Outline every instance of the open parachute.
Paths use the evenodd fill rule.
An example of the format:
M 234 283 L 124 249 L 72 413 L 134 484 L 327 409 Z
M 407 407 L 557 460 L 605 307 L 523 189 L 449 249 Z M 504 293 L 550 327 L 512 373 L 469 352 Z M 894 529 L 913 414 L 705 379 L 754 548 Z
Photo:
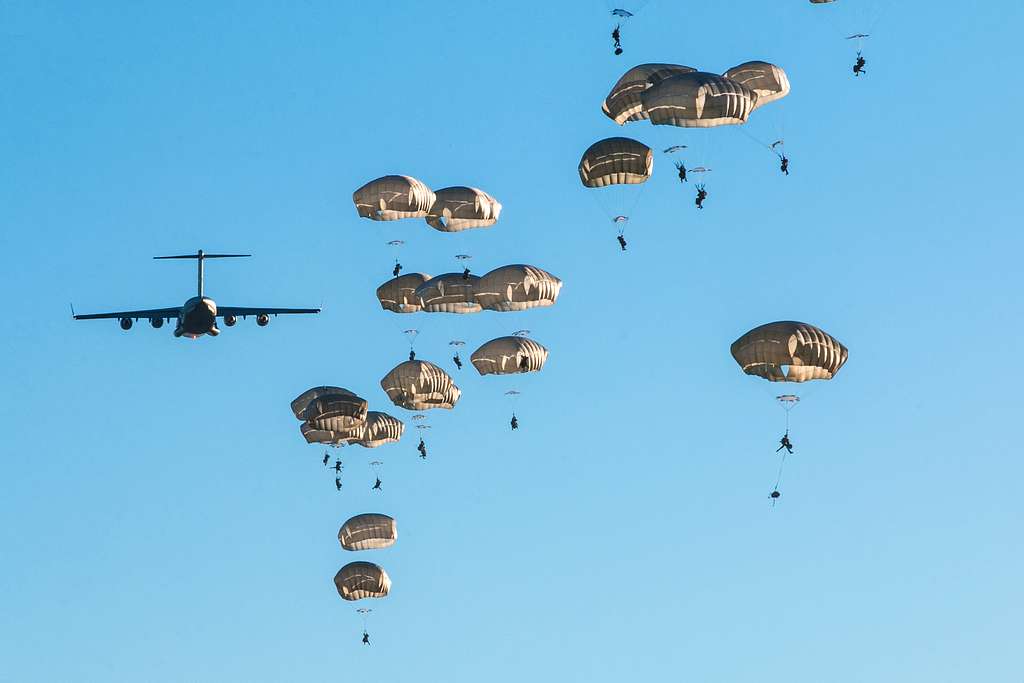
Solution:
M 782 68 L 763 62 L 747 62 L 731 69 L 723 75 L 698 71 L 689 66 L 668 64 L 642 64 L 630 69 L 616 82 L 603 103 L 602 110 L 610 118 L 621 125 L 631 121 L 648 120 L 655 125 L 671 125 L 689 128 L 701 128 L 744 123 L 757 107 L 786 96 L 790 88 L 788 78 Z
M 374 513 L 367 513 L 354 516 L 346 521 L 339 530 L 338 539 L 342 549 L 349 551 L 358 551 L 389 548 L 397 541 L 397 527 L 394 518 L 384 514 Z
M 746 374 L 754 375 L 773 382 L 800 382 L 831 379 L 847 361 L 848 351 L 844 345 L 821 329 L 809 324 L 792 321 L 780 321 L 762 325 L 744 334 L 731 345 L 731 354 Z
M 391 579 L 383 568 L 375 564 L 368 562 L 356 561 L 343 566 L 336 574 L 334 581 L 338 593 L 344 600 L 355 601 L 370 598 L 382 598 L 387 596 L 391 587 Z

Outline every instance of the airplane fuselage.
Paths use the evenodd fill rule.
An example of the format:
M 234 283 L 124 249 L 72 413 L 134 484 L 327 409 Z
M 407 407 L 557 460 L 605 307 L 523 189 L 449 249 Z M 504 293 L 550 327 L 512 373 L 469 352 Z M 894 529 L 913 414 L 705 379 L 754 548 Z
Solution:
M 174 332 L 175 337 L 186 337 L 194 339 L 206 334 L 213 336 L 219 335 L 220 331 L 216 326 L 217 307 L 215 301 L 208 297 L 202 296 L 197 296 L 189 299 L 181 308 L 178 315 L 177 326 Z

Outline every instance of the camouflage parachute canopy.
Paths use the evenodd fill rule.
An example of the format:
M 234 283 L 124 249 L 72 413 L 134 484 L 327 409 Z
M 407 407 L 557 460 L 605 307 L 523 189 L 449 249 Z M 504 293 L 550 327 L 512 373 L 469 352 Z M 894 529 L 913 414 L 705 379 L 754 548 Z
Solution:
M 502 375 L 538 371 L 544 366 L 548 356 L 548 349 L 531 339 L 520 336 L 505 336 L 488 341 L 471 354 L 471 362 L 480 375 L 495 374 Z
M 412 313 L 421 310 L 420 301 L 414 294 L 418 287 L 431 279 L 431 276 L 423 273 L 408 273 L 389 280 L 378 287 L 376 291 L 376 295 L 380 304 L 383 309 L 398 313 Z
M 645 182 L 650 178 L 653 167 L 653 152 L 648 146 L 631 138 L 619 137 L 612 137 L 594 143 L 584 153 L 578 167 L 579 176 L 583 185 L 589 188 L 598 188 L 618 184 L 639 184 Z
M 335 586 L 340 596 L 347 601 L 355 601 L 367 598 L 381 598 L 387 596 L 391 587 L 391 581 L 385 570 L 381 567 L 375 564 L 367 562 L 352 562 L 342 567 L 337 573 L 334 579 Z
M 563 283 L 559 278 L 537 267 L 521 264 L 513 264 L 494 269 L 481 277 L 477 286 L 476 299 L 483 309 L 498 311 L 518 311 L 554 305 L 556 301 Z
M 455 232 L 475 228 L 488 227 L 496 223 L 500 216 L 502 204 L 481 189 L 470 187 L 456 186 L 440 189 L 435 194 L 435 200 L 425 217 L 426 222 L 435 229 L 444 232 Z
M 430 362 L 418 360 L 411 360 L 399 364 L 385 375 L 380 382 L 382 388 L 394 404 L 407 410 L 420 411 L 432 408 L 452 409 L 461 396 L 461 392 L 452 379 L 444 370 Z
M 666 64 L 642 64 L 626 72 L 613 87 L 602 106 L 604 113 L 621 125 L 631 121 L 648 120 L 655 125 L 671 125 L 690 128 L 702 128 L 745 123 L 751 112 L 759 106 L 784 97 L 790 90 L 788 78 L 782 69 L 766 62 L 751 61 L 730 69 L 725 75 L 701 72 L 686 66 Z
M 464 313 L 473 313 L 481 311 L 481 306 L 476 300 L 475 289 L 481 278 L 473 275 L 468 275 L 461 273 L 448 273 L 434 277 L 423 283 L 415 290 L 414 295 L 419 303 L 420 309 L 426 312 Z
M 424 217 L 435 201 L 435 195 L 424 183 L 410 176 L 398 175 L 387 175 L 368 182 L 353 193 L 353 201 L 360 217 L 378 221 L 388 221 L 409 218 Z
M 780 321 L 762 325 L 744 334 L 731 345 L 731 354 L 746 374 L 758 376 L 773 382 L 801 382 L 818 379 L 830 380 L 848 360 L 848 350 L 844 345 L 821 329 L 809 324 L 792 321 Z
M 342 549 L 350 551 L 356 551 L 382 549 L 392 546 L 397 538 L 397 527 L 394 518 L 384 514 L 374 513 L 365 513 L 349 518 L 338 531 L 338 539 Z
M 318 386 L 305 391 L 291 402 L 291 409 L 296 418 L 307 422 L 322 429 L 341 431 L 363 422 L 366 416 L 367 408 L 366 400 L 343 388 L 332 386 Z

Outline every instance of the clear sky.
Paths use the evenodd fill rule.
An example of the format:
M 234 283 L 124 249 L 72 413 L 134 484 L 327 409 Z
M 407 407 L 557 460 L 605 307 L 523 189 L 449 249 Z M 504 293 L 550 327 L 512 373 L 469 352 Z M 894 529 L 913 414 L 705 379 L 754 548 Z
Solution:
M 34 2 L 0 1 L 0 262 L 4 291 L 0 375 L 0 681 L 573 681 L 1020 682 L 1022 544 L 1020 171 L 1019 3 L 890 2 L 865 46 L 868 76 L 852 77 L 853 48 L 807 0 L 649 1 L 623 29 L 624 56 L 613 57 L 605 2 Z M 542 374 L 506 380 L 450 369 L 465 394 L 455 410 L 431 417 L 428 461 L 416 458 L 414 434 L 379 450 L 346 449 L 343 493 L 300 437 L 287 402 L 313 384 L 343 385 L 397 416 L 377 383 L 408 352 L 402 329 L 419 327 L 418 355 L 450 367 L 448 340 L 467 339 L 466 354 L 485 340 L 525 327 L 552 352 Z M 793 175 L 781 177 L 774 156 L 737 130 L 692 131 L 637 123 L 619 129 L 599 108 L 620 73 L 640 62 L 675 62 L 719 72 L 748 59 L 768 59 L 789 72 L 792 95 L 753 114 L 749 134 L 766 141 L 784 136 Z M 379 310 L 373 289 L 391 275 L 390 239 L 405 239 L 404 266 L 435 274 L 455 269 L 454 253 L 471 253 L 476 273 L 507 263 L 535 263 L 566 281 L 556 307 L 513 314 L 399 316 Z M 788 461 L 779 506 L 768 506 L 784 415 L 772 399 L 783 388 L 743 375 L 729 355 L 729 343 L 755 325 L 785 318 L 819 324 L 851 348 L 838 379 L 809 386 L 792 417 L 797 453 Z M 71 322 L 69 301 L 81 312 L 178 305 L 194 293 L 194 264 L 149 259 L 199 249 L 253 253 L 254 259 L 208 263 L 207 290 L 221 305 L 325 306 L 321 317 L 278 318 L 261 330 L 250 320 L 194 343 L 140 323 L 127 335 L 113 321 Z M 380 224 L 356 218 L 351 191 L 386 173 L 412 174 L 432 186 L 481 186 L 505 204 L 498 226 L 457 236 L 437 233 L 418 220 Z M 615 134 L 636 137 L 658 150 L 654 176 L 631 212 L 629 252 L 618 251 L 614 228 L 577 176 L 578 157 L 590 143 Z M 362 646 L 356 606 L 337 597 L 331 577 L 353 558 L 379 562 L 393 577 L 393 594 L 372 604 L 371 647 Z M 334 536 L 346 517 L 372 510 L 398 519 L 398 544 L 360 557 L 341 551 Z M 684 143 L 710 167 L 707 209 L 699 213 L 661 148 Z M 511 434 L 505 390 L 515 386 L 522 429 Z M 371 460 L 380 458 L 384 493 L 371 494 Z

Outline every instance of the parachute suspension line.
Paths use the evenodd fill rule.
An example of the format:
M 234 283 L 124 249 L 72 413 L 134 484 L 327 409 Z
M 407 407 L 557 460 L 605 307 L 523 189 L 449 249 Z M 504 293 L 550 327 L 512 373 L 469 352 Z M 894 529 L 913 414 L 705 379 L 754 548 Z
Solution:
M 742 133 L 749 139 L 758 145 L 763 147 L 777 156 L 780 155 L 773 149 L 771 144 L 765 142 L 759 138 L 747 131 L 745 127 L 746 123 L 731 127 L 738 130 Z
M 788 451 L 784 449 L 778 470 L 777 477 L 773 490 L 778 492 L 778 488 L 781 482 L 781 478 L 783 473 L 783 469 L 785 464 Z

